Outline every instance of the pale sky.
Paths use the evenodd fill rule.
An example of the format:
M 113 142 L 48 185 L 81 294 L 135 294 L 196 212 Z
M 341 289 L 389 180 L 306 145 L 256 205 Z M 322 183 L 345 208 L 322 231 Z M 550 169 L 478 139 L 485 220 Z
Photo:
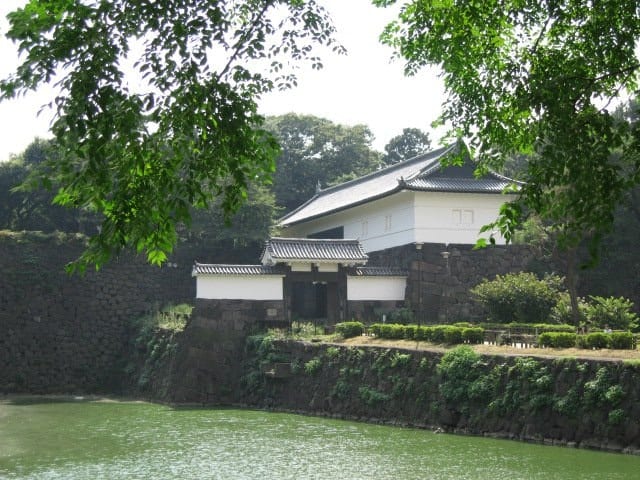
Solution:
M 403 75 L 403 64 L 399 61 L 391 61 L 391 50 L 378 42 L 378 37 L 385 24 L 395 17 L 395 11 L 377 8 L 371 5 L 371 0 L 320 0 L 330 12 L 338 31 L 337 38 L 348 49 L 348 56 L 338 56 L 330 52 L 321 53 L 324 68 L 319 71 L 309 69 L 298 72 L 298 86 L 291 90 L 273 93 L 264 97 L 260 103 L 260 112 L 265 115 L 277 115 L 291 112 L 314 115 L 347 125 L 364 124 L 369 126 L 375 136 L 374 147 L 381 151 L 387 142 L 407 127 L 419 128 L 430 133 L 435 145 L 439 135 L 431 130 L 430 125 L 438 116 L 443 96 L 442 82 L 433 71 L 425 70 L 415 77 L 408 78 Z M 20 153 L 36 136 L 47 137 L 51 113 L 37 114 L 41 106 L 53 99 L 53 89 L 44 88 L 23 98 L 0 103 L 0 161 L 8 159 L 10 155 Z M 17 65 L 16 47 L 4 38 L 7 27 L 6 14 L 24 4 L 24 0 L 0 0 L 0 78 L 6 77 Z

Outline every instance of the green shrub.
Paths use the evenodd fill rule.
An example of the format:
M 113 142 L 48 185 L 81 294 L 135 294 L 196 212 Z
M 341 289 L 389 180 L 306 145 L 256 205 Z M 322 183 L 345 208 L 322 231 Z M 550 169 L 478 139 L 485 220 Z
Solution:
M 512 322 L 535 323 L 544 322 L 549 318 L 552 308 L 556 305 L 562 281 L 561 277 L 549 276 L 540 281 L 533 273 L 522 272 L 514 274 L 499 275 L 492 281 L 486 280 L 471 289 L 471 294 L 488 312 L 491 320 L 502 324 Z
M 381 338 L 388 339 L 392 338 L 393 330 L 392 325 L 390 324 L 382 324 L 379 328 L 379 337 Z
M 533 324 L 513 322 L 506 324 L 484 322 L 479 325 L 485 329 L 503 329 L 508 328 L 515 331 L 532 332 L 537 331 L 538 335 L 540 333 L 552 331 L 565 332 L 575 332 L 576 328 L 574 325 L 568 324 L 533 323 Z
M 409 339 L 416 339 L 416 331 L 417 333 L 419 327 L 416 325 L 405 325 L 404 330 L 404 338 Z
M 570 297 L 567 292 L 559 292 L 558 299 L 556 305 L 552 308 L 549 319 L 551 322 L 561 324 L 570 324 L 574 323 L 573 314 Z M 585 318 L 585 311 L 587 307 L 587 302 L 582 298 L 578 298 L 578 310 L 580 319 Z
M 543 332 L 538 337 L 538 344 L 543 347 L 560 348 L 573 348 L 576 344 L 576 339 L 577 335 L 575 333 L 561 332 Z
M 463 327 L 461 333 L 463 342 L 470 344 L 482 344 L 484 340 L 484 329 L 479 327 Z
M 391 358 L 390 364 L 391 368 L 402 367 L 408 365 L 410 362 L 412 357 L 411 354 L 403 354 L 399 352 L 395 352 Z
M 361 399 L 366 405 L 370 406 L 374 406 L 380 403 L 388 401 L 391 397 L 387 394 L 376 390 L 368 386 L 363 386 L 359 388 L 359 395 Z
M 356 321 L 351 321 L 349 322 L 345 322 L 339 323 L 335 325 L 335 329 L 336 333 L 340 334 L 344 338 L 350 338 L 360 336 L 364 333 L 364 327 L 363 323 Z
M 595 349 L 609 348 L 610 336 L 602 332 L 593 332 L 583 336 L 583 341 L 579 342 L 580 348 Z
M 381 329 L 383 325 L 382 323 L 374 323 L 368 327 L 368 333 L 377 337 L 381 337 Z
M 322 362 L 320 358 L 316 357 L 315 357 L 304 364 L 304 368 L 305 372 L 309 375 L 315 375 L 318 373 L 322 366 Z
M 440 391 L 443 397 L 448 401 L 453 402 L 466 401 L 476 398 L 482 398 L 490 387 L 491 382 L 484 378 L 483 370 L 484 366 L 481 361 L 481 356 L 475 352 L 468 346 L 460 346 L 451 350 L 444 355 L 437 366 L 437 370 L 442 379 L 440 383 Z
M 444 343 L 451 345 L 455 345 L 462 344 L 463 342 L 462 332 L 462 328 L 451 325 L 444 327 Z
M 635 341 L 633 334 L 630 332 L 613 332 L 609 335 L 610 337 L 610 348 L 615 349 L 621 349 L 630 350 L 635 348 Z
M 429 341 L 440 344 L 445 343 L 445 332 L 446 326 L 438 325 L 430 327 L 430 337 Z
M 414 339 L 418 341 L 422 340 L 423 341 L 429 341 L 430 339 L 430 328 L 425 326 L 418 326 L 415 331 L 414 334 Z
M 380 338 L 385 339 L 401 339 L 405 338 L 405 326 L 400 324 L 375 324 L 370 327 L 370 331 Z
M 608 423 L 613 426 L 622 424 L 625 420 L 627 417 L 626 413 L 624 409 L 614 409 L 609 412 L 608 417 Z
M 623 297 L 610 297 L 590 296 L 588 305 L 585 308 L 585 317 L 588 324 L 602 328 L 609 327 L 615 330 L 635 330 L 638 326 L 638 315 L 632 311 L 633 306 L 633 302 Z

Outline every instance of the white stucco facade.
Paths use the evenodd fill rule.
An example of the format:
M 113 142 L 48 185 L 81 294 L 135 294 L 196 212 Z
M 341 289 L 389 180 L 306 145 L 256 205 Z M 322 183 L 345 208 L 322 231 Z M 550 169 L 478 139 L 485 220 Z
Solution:
M 481 227 L 495 220 L 503 203 L 509 200 L 508 196 L 499 194 L 401 191 L 386 197 L 382 198 L 335 213 L 295 225 L 289 226 L 284 231 L 285 235 L 293 237 L 304 237 L 326 230 L 343 227 L 344 231 L 344 238 L 358 239 L 368 252 L 419 242 L 428 243 L 475 244 L 480 236 L 479 231 Z M 500 236 L 496 236 L 496 242 L 500 244 L 505 242 Z
M 406 281 L 406 277 L 387 277 L 383 276 L 377 277 L 370 277 L 366 276 L 362 277 L 347 276 L 347 299 L 353 301 L 375 300 L 384 301 L 405 300 Z
M 279 275 L 198 275 L 196 281 L 196 297 L 200 299 L 233 299 L 256 300 L 283 300 L 283 276 Z

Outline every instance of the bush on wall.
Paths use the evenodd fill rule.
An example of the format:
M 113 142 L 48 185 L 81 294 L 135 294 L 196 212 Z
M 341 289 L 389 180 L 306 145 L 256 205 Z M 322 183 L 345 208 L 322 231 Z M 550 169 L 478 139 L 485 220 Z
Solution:
M 434 343 L 455 345 L 464 343 L 473 344 L 481 344 L 484 340 L 484 329 L 480 327 L 474 327 L 470 328 L 452 325 L 440 325 L 424 326 L 392 324 L 379 324 L 374 324 L 369 327 L 369 332 L 379 338 L 386 339 L 409 339 L 419 341 L 426 341 Z
M 355 321 L 351 321 L 349 322 L 345 322 L 339 323 L 335 325 L 335 329 L 336 333 L 340 334 L 344 338 L 348 338 L 360 336 L 364 333 L 364 327 L 363 323 Z
M 492 321 L 499 323 L 521 322 L 526 323 L 539 323 L 547 321 L 553 308 L 557 302 L 563 279 L 554 275 L 547 276 L 541 280 L 537 278 L 535 274 L 527 272 L 521 272 L 512 274 L 498 275 L 491 281 L 486 280 L 471 289 L 471 294 L 487 311 Z
M 623 297 L 610 297 L 590 296 L 588 304 L 584 307 L 584 314 L 588 324 L 601 328 L 609 327 L 613 330 L 634 330 L 638 328 L 638 315 L 632 311 L 633 306 L 633 302 Z
M 561 332 L 546 332 L 538 335 L 538 345 L 542 347 L 561 348 L 571 348 L 576 346 L 576 339 L 577 335 L 575 333 Z

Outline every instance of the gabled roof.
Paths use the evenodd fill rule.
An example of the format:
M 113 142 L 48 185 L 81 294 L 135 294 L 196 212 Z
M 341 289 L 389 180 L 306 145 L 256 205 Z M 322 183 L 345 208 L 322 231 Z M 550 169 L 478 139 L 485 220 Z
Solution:
M 279 263 L 302 262 L 326 263 L 363 264 L 367 262 L 368 256 L 358 240 L 340 239 L 309 239 L 272 237 L 266 244 L 261 260 L 264 265 L 273 265 Z
M 285 226 L 296 224 L 382 198 L 403 190 L 472 193 L 500 193 L 508 186 L 518 182 L 492 172 L 478 179 L 474 175 L 475 165 L 467 154 L 465 165 L 442 167 L 441 160 L 448 155 L 459 151 L 459 142 L 399 163 L 351 181 L 322 190 L 305 203 L 280 219 L 280 225 Z
M 263 265 L 239 265 L 217 264 L 203 264 L 196 262 L 194 265 L 192 272 L 192 276 L 205 275 L 252 275 L 285 275 L 282 271 L 273 266 Z

